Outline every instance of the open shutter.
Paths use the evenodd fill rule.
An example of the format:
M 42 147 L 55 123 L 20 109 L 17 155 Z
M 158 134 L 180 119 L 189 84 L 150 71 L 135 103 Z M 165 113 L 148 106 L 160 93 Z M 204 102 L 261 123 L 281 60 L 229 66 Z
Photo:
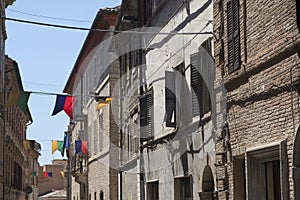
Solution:
M 140 139 L 143 140 L 147 140 L 152 138 L 153 136 L 153 123 L 152 119 L 153 111 L 153 102 L 152 91 L 147 94 L 141 97 L 140 98 Z
M 200 74 L 198 70 L 198 53 L 194 53 L 196 54 L 192 54 L 190 58 L 191 62 L 191 79 L 192 97 L 192 116 L 196 116 L 200 115 L 200 106 L 199 108 L 200 103 L 199 98 L 200 100 Z
M 175 85 L 175 72 L 167 71 L 165 73 L 165 96 L 166 120 L 166 126 L 169 127 L 176 127 L 176 104 Z

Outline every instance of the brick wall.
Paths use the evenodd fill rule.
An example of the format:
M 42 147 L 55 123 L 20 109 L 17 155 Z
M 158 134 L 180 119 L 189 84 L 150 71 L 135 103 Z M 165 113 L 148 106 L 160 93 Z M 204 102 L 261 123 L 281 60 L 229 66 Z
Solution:
M 289 188 L 289 192 L 291 199 L 293 196 L 292 171 L 292 165 L 293 143 L 295 135 L 299 122 L 299 94 L 294 90 L 299 79 L 299 72 L 296 68 L 300 64 L 296 49 L 299 49 L 300 40 L 296 23 L 296 8 L 295 1 L 267 1 L 259 0 L 254 2 L 244 1 L 239 1 L 240 9 L 240 18 L 241 68 L 236 71 L 232 74 L 228 75 L 227 70 L 227 58 L 226 1 L 222 0 L 214 1 L 214 29 L 216 33 L 215 48 L 216 55 L 215 59 L 217 68 L 222 69 L 227 91 L 227 118 L 229 130 L 225 135 L 220 135 L 216 148 L 217 154 L 224 155 L 224 160 L 217 166 L 217 170 L 219 194 L 219 199 L 233 199 L 234 195 L 233 174 L 235 173 L 232 160 L 239 157 L 245 157 L 247 149 L 264 145 L 277 141 L 286 140 L 288 161 L 289 185 L 285 186 Z M 222 17 L 224 20 L 224 27 L 222 24 Z M 222 42 L 224 42 L 224 48 L 222 48 Z M 290 73 L 291 66 L 293 68 Z

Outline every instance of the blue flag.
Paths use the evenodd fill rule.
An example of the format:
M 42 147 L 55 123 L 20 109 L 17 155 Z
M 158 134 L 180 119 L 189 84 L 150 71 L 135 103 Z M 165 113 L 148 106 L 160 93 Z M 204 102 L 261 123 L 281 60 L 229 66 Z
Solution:
M 82 143 L 80 139 L 79 141 L 75 141 L 75 154 L 79 154 L 77 153 L 81 152 L 82 147 Z

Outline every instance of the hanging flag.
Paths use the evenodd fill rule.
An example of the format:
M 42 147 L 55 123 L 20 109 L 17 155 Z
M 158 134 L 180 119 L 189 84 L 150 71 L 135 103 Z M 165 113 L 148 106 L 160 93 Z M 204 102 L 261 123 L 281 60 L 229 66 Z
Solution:
M 60 171 L 61 174 L 64 179 L 65 175 L 64 171 Z
M 43 177 L 45 180 L 48 176 L 48 172 L 43 172 Z
M 87 141 L 83 141 L 79 140 L 80 141 L 75 141 L 75 154 L 79 154 L 77 153 L 81 152 L 88 156 L 88 143 Z
M 64 141 L 58 141 L 58 146 L 57 150 L 59 150 L 62 154 L 64 150 Z
M 113 98 L 111 97 L 95 97 L 95 99 L 98 103 L 97 107 L 97 111 L 98 111 L 103 107 L 107 105 L 111 102 Z
M 52 174 L 52 172 L 48 172 L 48 177 L 53 177 Z
M 68 132 L 65 132 L 65 134 L 63 144 L 63 149 L 61 153 L 62 157 L 64 157 L 64 151 L 66 148 L 67 152 L 70 145 L 69 142 Z
M 77 153 L 81 152 L 82 143 L 79 139 L 79 141 L 75 141 L 75 154 L 79 154 Z
M 56 140 L 54 141 L 52 141 L 52 155 L 58 148 L 58 141 Z
M 8 101 L 6 105 L 7 106 L 9 106 L 18 105 L 23 112 L 23 113 L 27 114 L 28 112 L 28 108 L 27 104 L 29 99 L 30 93 L 31 92 L 21 91 L 11 91 L 9 94 Z
M 52 116 L 55 115 L 61 111 L 64 110 L 66 114 L 71 118 L 69 119 L 73 119 L 73 109 L 74 105 L 75 97 L 68 95 L 57 95 L 56 100 L 55 106 L 53 111 Z
M 59 150 L 61 153 L 63 150 L 63 141 L 59 141 L 55 140 L 56 141 L 52 141 L 52 154 L 57 150 Z
M 88 156 L 88 142 L 86 141 L 82 141 L 82 152 L 86 155 Z

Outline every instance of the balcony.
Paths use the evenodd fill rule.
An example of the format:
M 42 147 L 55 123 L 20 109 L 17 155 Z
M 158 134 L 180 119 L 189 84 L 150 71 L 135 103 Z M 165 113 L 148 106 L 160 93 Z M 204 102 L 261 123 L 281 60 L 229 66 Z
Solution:
M 71 158 L 71 173 L 77 183 L 82 183 L 86 184 L 88 180 L 88 165 L 87 167 L 88 161 L 88 156 L 87 156 L 84 154 L 80 153 Z

